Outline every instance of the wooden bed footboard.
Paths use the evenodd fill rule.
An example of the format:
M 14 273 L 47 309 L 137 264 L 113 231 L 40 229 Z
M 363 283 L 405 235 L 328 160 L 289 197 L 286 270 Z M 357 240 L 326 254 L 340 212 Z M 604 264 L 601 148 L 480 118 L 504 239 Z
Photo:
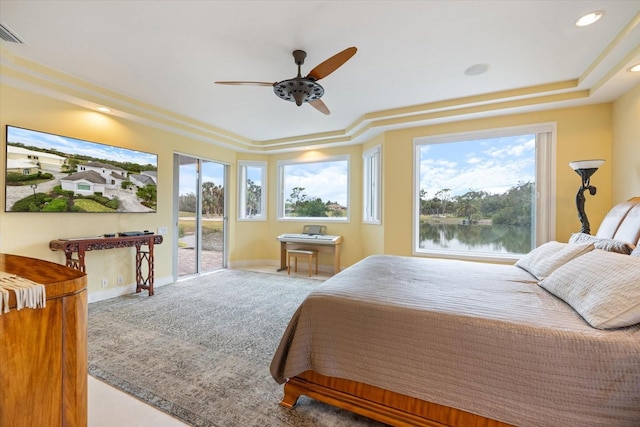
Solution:
M 283 407 L 292 408 L 302 394 L 316 400 L 359 414 L 392 426 L 403 427 L 450 427 L 455 426 L 478 427 L 510 427 L 505 423 L 463 411 L 392 392 L 381 388 L 345 379 L 325 376 L 312 371 L 307 371 L 299 375 L 291 378 L 284 384 L 284 396 L 280 403 Z

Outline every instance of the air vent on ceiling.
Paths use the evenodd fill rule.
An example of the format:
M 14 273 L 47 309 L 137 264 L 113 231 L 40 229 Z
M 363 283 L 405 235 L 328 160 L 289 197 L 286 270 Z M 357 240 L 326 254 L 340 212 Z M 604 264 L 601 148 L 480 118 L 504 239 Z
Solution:
M 0 24 L 0 38 L 5 41 L 15 43 L 24 44 L 24 42 L 12 31 L 7 27 L 3 24 Z

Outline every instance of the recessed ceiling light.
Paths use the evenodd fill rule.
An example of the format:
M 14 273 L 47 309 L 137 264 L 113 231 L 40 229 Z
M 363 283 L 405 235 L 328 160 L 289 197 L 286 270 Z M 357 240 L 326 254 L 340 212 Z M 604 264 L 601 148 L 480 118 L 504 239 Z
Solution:
M 478 63 L 480 64 L 475 64 L 466 69 L 464 73 L 469 76 L 474 76 L 486 73 L 489 67 L 489 64 L 483 63 Z
M 640 63 L 638 63 L 628 68 L 627 71 L 632 72 L 640 72 Z
M 97 110 L 104 113 L 110 113 L 112 110 L 106 107 L 102 106 L 99 106 L 95 108 Z
M 590 13 L 589 13 L 579 18 L 575 23 L 576 26 L 581 27 L 587 26 L 592 24 L 596 22 L 601 19 L 605 12 L 601 11 L 595 11 Z

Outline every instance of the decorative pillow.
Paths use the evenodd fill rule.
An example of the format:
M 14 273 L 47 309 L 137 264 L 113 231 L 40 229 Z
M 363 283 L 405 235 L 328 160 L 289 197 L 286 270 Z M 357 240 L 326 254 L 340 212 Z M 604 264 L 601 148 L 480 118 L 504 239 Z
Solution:
M 631 256 L 640 257 L 640 245 L 638 245 L 630 254 Z
M 539 280 L 543 279 L 556 269 L 574 258 L 586 253 L 594 249 L 593 243 L 570 244 L 552 241 L 544 244 L 534 249 L 517 261 L 515 265 L 529 272 Z
M 569 240 L 569 243 L 593 243 L 596 249 L 601 249 L 606 251 L 619 253 L 629 255 L 634 249 L 634 245 L 624 242 L 612 239 L 604 238 L 600 238 L 584 233 L 573 233 Z
M 560 267 L 539 283 L 539 285 L 566 302 L 575 310 L 592 326 L 599 329 L 610 329 L 633 325 L 640 322 L 640 257 L 631 257 L 598 249 L 579 257 Z

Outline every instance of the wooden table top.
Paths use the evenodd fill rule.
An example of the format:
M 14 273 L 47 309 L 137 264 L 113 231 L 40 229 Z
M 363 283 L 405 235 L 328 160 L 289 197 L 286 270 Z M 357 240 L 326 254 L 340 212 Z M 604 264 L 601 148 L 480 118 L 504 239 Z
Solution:
M 0 271 L 15 275 L 46 286 L 47 300 L 58 298 L 65 295 L 77 293 L 86 289 L 86 274 L 80 271 L 66 267 L 66 266 L 43 260 L 23 256 L 0 253 Z M 9 305 L 12 310 L 15 306 L 15 294 L 11 292 Z

